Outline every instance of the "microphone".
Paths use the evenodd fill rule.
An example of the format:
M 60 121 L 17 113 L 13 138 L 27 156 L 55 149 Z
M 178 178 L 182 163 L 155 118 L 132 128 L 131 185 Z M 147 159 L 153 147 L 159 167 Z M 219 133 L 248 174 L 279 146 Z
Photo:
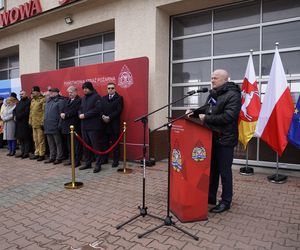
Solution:
M 195 91 L 196 90 L 188 91 L 187 93 L 188 95 L 192 95 L 196 93 L 203 93 L 208 92 L 208 88 L 201 88 L 203 89 L 199 89 Z

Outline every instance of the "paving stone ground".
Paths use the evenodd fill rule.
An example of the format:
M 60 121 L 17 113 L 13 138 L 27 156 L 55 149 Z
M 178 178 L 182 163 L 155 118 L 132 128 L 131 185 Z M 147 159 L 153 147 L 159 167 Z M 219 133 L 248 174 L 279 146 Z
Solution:
M 132 174 L 125 175 L 118 173 L 108 164 L 104 165 L 100 173 L 94 174 L 91 169 L 76 172 L 76 180 L 84 182 L 84 187 L 76 190 L 69 190 L 64 188 L 64 183 L 71 181 L 71 168 L 63 165 L 51 165 L 27 159 L 23 160 L 6 156 L 6 149 L 0 149 L 0 249 L 22 249 L 26 250 L 49 249 L 82 249 L 92 242 L 99 249 L 132 249 L 136 250 L 151 249 L 223 249 L 267 249 L 282 250 L 289 249 L 293 250 L 300 249 L 300 172 L 293 172 L 281 171 L 289 176 L 287 184 L 270 184 L 266 178 L 273 170 L 255 168 L 255 175 L 250 177 L 241 176 L 238 170 L 240 166 L 234 167 L 234 198 L 231 210 L 221 214 L 209 214 L 207 221 L 188 223 L 181 223 L 173 217 L 177 225 L 198 236 L 198 242 L 172 227 L 163 227 L 140 239 L 136 236 L 149 229 L 161 224 L 160 220 L 149 217 L 140 217 L 118 230 L 115 226 L 127 220 L 134 215 L 138 214 L 137 206 L 142 205 L 142 179 L 143 171 L 137 164 L 127 163 L 134 170 Z M 155 166 L 146 168 L 146 204 L 148 208 L 148 213 L 164 218 L 166 214 L 167 194 L 167 162 L 158 162 Z

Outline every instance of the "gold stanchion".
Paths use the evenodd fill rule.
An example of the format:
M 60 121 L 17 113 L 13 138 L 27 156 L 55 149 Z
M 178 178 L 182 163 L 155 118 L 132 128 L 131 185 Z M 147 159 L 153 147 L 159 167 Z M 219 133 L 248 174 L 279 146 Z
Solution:
M 127 164 L 126 159 L 126 122 L 124 122 L 123 125 L 123 129 L 124 133 L 123 138 L 123 169 L 118 169 L 117 171 L 120 173 L 127 174 L 132 173 L 132 169 L 126 167 Z
M 64 185 L 65 188 L 70 189 L 77 189 L 82 187 L 83 185 L 83 183 L 81 182 L 75 182 L 75 160 L 74 143 L 74 126 L 72 125 L 70 126 L 71 144 L 71 155 L 72 173 L 72 182 L 66 183 Z

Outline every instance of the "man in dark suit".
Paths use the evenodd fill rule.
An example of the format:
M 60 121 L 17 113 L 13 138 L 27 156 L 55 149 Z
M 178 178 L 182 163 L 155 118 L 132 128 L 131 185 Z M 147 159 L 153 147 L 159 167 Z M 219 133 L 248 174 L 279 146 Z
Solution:
M 63 107 L 62 112 L 60 115 L 61 119 L 61 132 L 63 136 L 67 139 L 67 146 L 69 158 L 64 164 L 65 165 L 71 165 L 71 143 L 70 126 L 72 125 L 74 126 L 74 130 L 77 134 L 81 135 L 81 122 L 78 116 L 78 112 L 81 104 L 81 99 L 78 95 L 78 92 L 76 87 L 72 86 L 70 86 L 67 90 L 69 97 L 70 98 L 66 99 Z M 82 151 L 82 147 L 80 143 L 74 137 L 74 143 L 75 163 L 75 167 L 77 167 L 81 165 L 80 161 L 81 159 Z
M 93 86 L 91 82 L 85 82 L 82 87 L 84 93 L 84 97 L 82 97 L 81 105 L 79 111 L 79 118 L 81 121 L 81 128 L 83 140 L 90 146 L 94 149 L 98 151 L 103 150 L 103 139 L 102 130 L 103 132 L 102 123 L 100 118 L 101 110 L 101 98 L 96 91 Z M 87 169 L 92 167 L 92 162 L 94 158 L 94 153 L 88 149 L 84 148 L 85 166 L 80 166 L 79 170 Z M 102 156 L 96 154 L 96 166 L 93 172 L 98 173 L 101 169 L 102 160 Z
M 102 99 L 102 110 L 103 112 L 101 116 L 104 126 L 104 133 L 105 137 L 104 146 L 106 150 L 109 146 L 111 141 L 112 145 L 116 142 L 120 135 L 120 118 L 123 108 L 123 97 L 119 95 L 116 91 L 114 83 L 108 83 L 107 86 L 108 95 L 104 96 Z M 113 162 L 112 167 L 118 167 L 119 163 L 119 145 L 117 145 L 113 152 Z M 104 156 L 104 162 L 108 162 L 108 154 Z
M 29 127 L 29 122 L 30 106 L 31 102 L 27 95 L 26 91 L 22 90 L 20 93 L 20 98 L 21 98 L 14 111 L 15 112 L 16 126 L 16 138 L 19 140 L 21 148 L 21 153 L 15 156 L 17 157 L 28 158 L 29 156 L 30 146 L 31 142 L 32 130 L 30 126 Z

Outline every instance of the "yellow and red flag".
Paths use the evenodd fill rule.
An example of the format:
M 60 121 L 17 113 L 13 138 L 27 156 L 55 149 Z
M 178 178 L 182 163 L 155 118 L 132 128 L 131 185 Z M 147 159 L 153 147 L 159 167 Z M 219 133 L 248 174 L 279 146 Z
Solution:
M 246 71 L 244 80 L 242 86 L 242 105 L 239 117 L 239 141 L 243 144 L 245 148 L 250 140 L 253 136 L 255 131 L 258 118 L 260 110 L 260 101 L 258 89 L 256 79 L 255 71 L 253 61 L 252 54 L 250 54 Z

